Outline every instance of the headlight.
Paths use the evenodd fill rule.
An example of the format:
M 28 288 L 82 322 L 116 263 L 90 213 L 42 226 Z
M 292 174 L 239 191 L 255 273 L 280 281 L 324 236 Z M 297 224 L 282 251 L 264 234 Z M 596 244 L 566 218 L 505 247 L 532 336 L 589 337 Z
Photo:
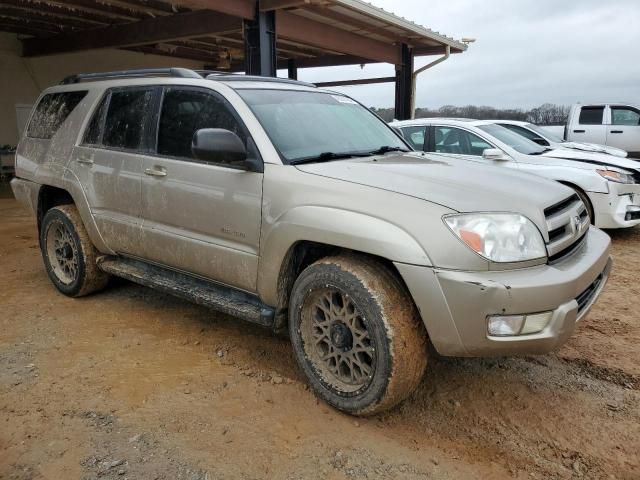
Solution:
M 607 180 L 618 183 L 627 184 L 632 184 L 636 183 L 633 175 L 619 172 L 611 170 L 603 170 L 597 169 L 597 173 Z
M 475 213 L 469 214 L 452 215 L 444 217 L 444 221 L 457 237 L 475 252 L 485 258 L 494 262 L 517 262 L 537 259 L 546 257 L 547 253 L 543 238 L 536 226 L 527 218 L 519 214 L 501 213 Z

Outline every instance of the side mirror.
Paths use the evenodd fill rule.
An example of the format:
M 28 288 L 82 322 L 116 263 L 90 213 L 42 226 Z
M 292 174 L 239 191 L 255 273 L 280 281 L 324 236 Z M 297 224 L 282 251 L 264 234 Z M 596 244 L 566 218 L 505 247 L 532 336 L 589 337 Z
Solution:
M 198 130 L 194 134 L 192 140 L 191 148 L 193 156 L 197 159 L 205 161 L 225 163 L 238 162 L 243 162 L 247 160 L 247 151 L 242 141 L 235 133 L 224 129 L 207 128 Z
M 512 159 L 507 155 L 500 149 L 485 149 L 482 155 L 483 159 L 487 160 L 496 161 L 508 161 Z

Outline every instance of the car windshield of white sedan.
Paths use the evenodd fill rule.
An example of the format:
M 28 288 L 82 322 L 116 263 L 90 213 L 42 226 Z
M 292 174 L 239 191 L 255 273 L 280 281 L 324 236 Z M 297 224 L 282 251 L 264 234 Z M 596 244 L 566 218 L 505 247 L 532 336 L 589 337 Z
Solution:
M 549 149 L 542 147 L 534 142 L 502 126 L 493 124 L 477 126 L 477 127 L 492 136 L 501 142 L 509 146 L 521 154 L 530 155 L 538 155 Z
M 319 92 L 288 90 L 264 90 L 243 89 L 237 91 L 254 113 L 281 156 L 284 163 L 301 163 L 309 161 L 327 161 L 356 156 L 365 156 L 373 152 L 384 153 L 391 151 L 410 151 L 410 149 L 391 128 L 368 110 L 353 100 L 345 96 Z
M 566 141 L 559 136 L 537 125 L 528 123 L 525 127 L 536 133 L 540 136 L 552 142 L 557 143 L 563 143 Z

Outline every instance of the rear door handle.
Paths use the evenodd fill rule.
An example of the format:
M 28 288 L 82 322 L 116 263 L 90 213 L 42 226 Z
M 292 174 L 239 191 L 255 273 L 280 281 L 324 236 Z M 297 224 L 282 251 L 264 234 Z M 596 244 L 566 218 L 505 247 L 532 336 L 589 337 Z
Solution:
M 621 130 L 613 130 L 609 133 L 616 134 L 621 134 L 624 132 Z
M 575 130 L 572 132 L 577 133 L 585 133 L 585 130 Z
M 167 174 L 166 169 L 165 169 L 161 167 L 157 167 L 155 168 L 146 168 L 144 172 L 146 175 L 158 177 L 163 177 L 167 176 Z

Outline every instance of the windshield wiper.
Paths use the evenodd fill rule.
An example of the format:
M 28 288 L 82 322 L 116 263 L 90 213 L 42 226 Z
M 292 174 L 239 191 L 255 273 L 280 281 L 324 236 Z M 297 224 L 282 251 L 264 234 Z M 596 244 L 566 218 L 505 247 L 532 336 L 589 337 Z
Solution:
M 411 151 L 405 148 L 390 146 L 381 146 L 381 147 L 375 150 L 368 152 L 370 156 L 371 155 L 379 155 L 391 152 L 407 152 Z
M 310 163 L 318 163 L 350 158 L 355 157 L 361 157 L 370 156 L 370 153 L 352 152 L 342 152 L 338 153 L 334 152 L 324 152 L 320 154 L 315 156 L 293 160 L 288 163 L 291 165 L 298 165 Z

